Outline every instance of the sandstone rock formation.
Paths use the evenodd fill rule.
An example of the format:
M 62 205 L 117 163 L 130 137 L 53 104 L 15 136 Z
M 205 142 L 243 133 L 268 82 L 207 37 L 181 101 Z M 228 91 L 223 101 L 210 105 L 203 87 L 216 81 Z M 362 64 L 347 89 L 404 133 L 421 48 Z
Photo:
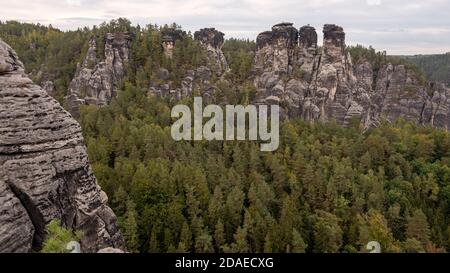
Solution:
M 96 52 L 97 46 L 95 38 L 92 38 L 89 42 L 89 48 L 85 59 L 82 64 L 77 66 L 75 75 L 69 86 L 68 92 L 65 99 L 67 107 L 72 114 L 78 116 L 79 105 L 86 104 L 101 106 L 108 105 L 112 99 L 116 94 L 116 90 L 124 76 L 125 72 L 125 66 L 130 58 L 132 34 L 126 33 L 107 33 L 105 37 L 104 60 L 97 60 Z
M 292 71 L 292 67 L 294 55 L 294 49 L 298 40 L 298 31 L 294 28 L 292 23 L 281 23 L 272 27 L 272 31 L 267 31 L 258 35 L 257 40 L 257 50 L 255 60 L 255 68 L 264 71 L 269 71 L 278 74 L 287 74 Z
M 450 128 L 450 90 L 441 84 L 423 84 L 415 73 L 404 65 L 387 64 L 376 71 L 368 60 L 362 60 L 357 64 L 353 64 L 350 55 L 346 49 L 344 28 L 336 25 L 326 24 L 323 29 L 323 45 L 320 50 L 317 45 L 317 34 L 314 28 L 308 25 L 296 30 L 291 23 L 283 23 L 273 26 L 271 31 L 262 32 L 257 38 L 257 46 L 254 63 L 254 82 L 258 92 L 256 103 L 273 103 L 278 101 L 281 105 L 285 106 L 283 110 L 291 117 L 299 117 L 312 122 L 334 120 L 339 124 L 348 125 L 358 121 L 363 128 L 377 127 L 383 117 L 392 122 L 400 117 L 421 124 Z
M 161 31 L 162 37 L 162 45 L 164 53 L 168 58 L 172 58 L 173 54 L 173 49 L 175 45 L 176 41 L 182 39 L 185 34 L 185 32 L 184 31 L 172 28 L 166 28 L 168 29 L 164 29 Z
M 221 49 L 223 45 L 224 41 L 224 34 L 218 31 L 214 28 L 204 28 L 194 33 L 194 39 L 198 41 L 206 50 L 208 59 L 214 71 L 217 75 L 221 75 L 221 74 L 229 69 L 228 64 L 224 55 Z
M 168 80 L 170 74 L 168 70 L 164 68 L 159 68 L 157 75 L 160 83 L 151 83 L 148 94 L 151 96 L 158 95 L 156 96 L 167 97 L 175 101 L 192 96 L 195 89 L 200 92 L 206 102 L 211 102 L 213 95 L 217 90 L 216 86 L 212 83 L 213 76 L 222 76 L 229 68 L 225 56 L 222 51 L 222 47 L 224 42 L 224 34 L 212 28 L 204 28 L 194 33 L 194 38 L 203 48 L 206 52 L 207 64 L 186 71 L 184 76 L 181 80 L 181 84 L 175 85 L 172 81 Z M 163 40 L 163 48 L 166 55 L 170 57 L 174 42 L 182 37 L 184 34 L 177 30 L 169 29 L 162 30 Z
M 211 83 L 211 80 L 213 73 L 207 66 L 201 66 L 194 70 L 190 70 L 186 71 L 186 75 L 181 81 L 181 86 L 175 86 L 171 81 L 163 80 L 168 78 L 169 72 L 165 69 L 160 69 L 158 75 L 162 82 L 161 84 L 153 83 L 151 85 L 148 92 L 149 96 L 153 96 L 168 97 L 172 100 L 177 101 L 185 98 L 192 97 L 194 90 L 198 90 L 205 99 L 207 103 L 217 88 Z
M 97 253 L 126 253 L 123 250 L 115 248 L 109 247 L 108 248 L 104 248 L 99 250 Z
M 117 226 L 117 220 L 111 209 L 106 204 L 108 198 L 98 185 L 89 165 L 86 149 L 79 124 L 52 98 L 42 89 L 31 81 L 24 73 L 24 67 L 13 50 L 0 39 L 0 252 L 31 252 L 39 250 L 45 237 L 45 227 L 52 219 L 60 219 L 63 226 L 85 232 L 81 242 L 82 252 L 95 252 L 99 249 L 107 247 L 123 248 L 123 240 Z

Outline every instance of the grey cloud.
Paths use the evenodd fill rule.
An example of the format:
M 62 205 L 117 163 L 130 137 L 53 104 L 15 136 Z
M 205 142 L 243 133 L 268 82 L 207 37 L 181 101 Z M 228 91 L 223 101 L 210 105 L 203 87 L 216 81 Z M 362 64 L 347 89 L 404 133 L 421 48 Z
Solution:
M 270 29 L 271 25 L 283 21 L 291 21 L 298 27 L 307 24 L 315 26 L 320 36 L 323 23 L 335 23 L 343 26 L 347 33 L 348 44 L 357 44 L 371 45 L 380 50 L 386 49 L 390 54 L 437 53 L 450 50 L 450 12 L 450 1 L 446 0 L 389 0 L 371 1 L 376 4 L 369 5 L 367 0 L 314 0 L 308 1 L 290 0 L 286 1 L 276 0 L 265 1 L 257 0 L 221 0 L 217 1 L 205 0 L 151 0 L 130 0 L 125 2 L 117 0 L 81 0 L 79 5 L 68 5 L 66 1 L 50 0 L 33 1 L 23 0 L 19 4 L 12 1 L 2 4 L 0 18 L 24 20 L 52 24 L 67 30 L 82 26 L 89 26 L 121 16 L 129 18 L 135 23 L 143 25 L 150 23 L 162 24 L 176 22 L 188 30 L 194 31 L 202 27 L 215 27 L 226 33 L 226 37 L 234 37 L 254 39 L 259 32 Z

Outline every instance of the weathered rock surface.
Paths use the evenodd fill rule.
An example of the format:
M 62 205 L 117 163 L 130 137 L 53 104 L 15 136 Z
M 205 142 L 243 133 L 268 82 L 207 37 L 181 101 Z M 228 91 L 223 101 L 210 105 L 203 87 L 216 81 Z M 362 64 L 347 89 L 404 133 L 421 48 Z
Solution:
M 130 58 L 132 34 L 127 33 L 107 33 L 105 37 L 104 60 L 98 60 L 96 54 L 97 44 L 94 38 L 89 41 L 89 48 L 86 57 L 82 64 L 78 64 L 75 75 L 69 87 L 65 100 L 68 109 L 74 116 L 78 116 L 79 106 L 85 104 L 101 106 L 108 105 L 116 94 L 117 88 L 120 84 L 125 74 L 125 66 Z
M 126 253 L 123 250 L 115 248 L 109 247 L 108 248 L 104 248 L 99 250 L 97 253 Z
M 216 88 L 211 82 L 213 71 L 209 68 L 205 66 L 201 66 L 194 70 L 188 70 L 185 77 L 181 81 L 181 86 L 176 86 L 170 81 L 164 81 L 163 78 L 168 78 L 170 74 L 166 69 L 160 69 L 158 77 L 163 80 L 161 84 L 152 83 L 148 91 L 148 95 L 152 96 L 169 97 L 171 100 L 176 101 L 186 98 L 191 97 L 195 89 L 200 92 L 200 93 L 206 101 L 206 102 L 210 102 L 212 96 L 216 90 Z
M 53 81 L 49 80 L 48 80 L 41 82 L 41 86 L 50 96 L 55 97 L 56 95 L 56 89 L 54 84 Z
M 339 124 L 348 125 L 358 121 L 363 128 L 378 126 L 383 117 L 392 122 L 401 117 L 419 124 L 430 125 L 450 129 L 450 89 L 441 84 L 423 84 L 415 73 L 403 65 L 388 64 L 375 71 L 370 62 L 363 60 L 354 65 L 346 49 L 344 28 L 336 25 L 326 24 L 323 29 L 324 38 L 321 50 L 317 47 L 317 34 L 314 28 L 308 25 L 303 27 L 298 31 L 289 23 L 281 23 L 258 35 L 254 66 L 255 75 L 254 82 L 258 91 L 256 103 L 274 103 L 273 96 L 278 97 L 281 105 L 285 105 L 285 110 L 290 117 L 301 117 L 311 122 L 333 120 Z
M 207 51 L 207 56 L 212 68 L 217 75 L 221 75 L 221 74 L 229 69 L 227 61 L 222 51 L 222 47 L 224 42 L 224 33 L 219 31 L 214 28 L 204 28 L 194 33 L 194 39 L 198 41 Z
M 170 74 L 168 70 L 164 68 L 160 68 L 157 74 L 160 81 L 159 83 L 152 82 L 147 94 L 150 96 L 155 96 L 168 97 L 175 101 L 192 96 L 195 89 L 199 92 L 207 102 L 211 102 L 214 94 L 217 90 L 216 86 L 212 82 L 213 76 L 221 77 L 229 68 L 225 56 L 222 51 L 222 47 L 224 42 L 224 34 L 213 28 L 204 28 L 194 33 L 194 38 L 203 48 L 206 52 L 207 61 L 206 65 L 202 65 L 193 69 L 187 70 L 180 84 L 175 85 L 172 81 L 168 80 L 170 78 Z M 167 29 L 162 31 L 164 52 L 169 51 L 172 46 L 168 43 L 173 43 L 184 35 L 172 29 Z
M 272 31 L 267 31 L 258 35 L 257 40 L 257 51 L 255 57 L 255 68 L 260 71 L 270 71 L 279 74 L 286 74 L 291 72 L 292 68 L 294 53 L 294 49 L 298 42 L 298 31 L 294 28 L 292 23 L 281 23 L 272 27 Z
M 176 41 L 182 39 L 185 34 L 185 32 L 184 31 L 172 28 L 166 28 L 168 29 L 164 29 L 161 31 L 162 37 L 162 44 L 164 52 L 164 53 L 167 57 L 172 58 L 173 54 L 173 49 L 175 45 Z
M 39 250 L 45 235 L 45 227 L 52 219 L 60 219 L 63 225 L 74 230 L 81 230 L 85 233 L 81 242 L 82 252 L 95 252 L 99 249 L 107 247 L 123 248 L 123 240 L 117 226 L 116 216 L 106 204 L 107 196 L 99 187 L 89 165 L 86 149 L 79 124 L 45 91 L 31 81 L 24 73 L 24 67 L 13 50 L 0 39 L 0 252 L 30 252 Z

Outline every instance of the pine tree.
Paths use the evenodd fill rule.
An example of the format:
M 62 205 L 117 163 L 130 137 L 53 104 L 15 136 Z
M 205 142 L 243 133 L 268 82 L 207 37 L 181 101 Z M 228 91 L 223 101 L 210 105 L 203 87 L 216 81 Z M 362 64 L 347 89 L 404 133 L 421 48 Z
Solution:
M 115 210 L 115 212 L 119 215 L 125 215 L 127 208 L 128 195 L 127 193 L 122 186 L 119 186 L 119 187 L 115 193 L 113 199 L 113 203 Z
M 200 235 L 196 237 L 195 242 L 195 251 L 198 253 L 208 253 L 213 252 L 214 249 L 213 248 L 212 238 L 210 234 L 205 230 Z
M 383 215 L 379 211 L 375 210 L 370 210 L 368 214 L 361 218 L 360 219 L 360 242 L 363 249 L 364 249 L 367 243 L 371 241 L 376 241 L 380 243 L 382 252 L 399 252 L 400 250 L 394 238 L 390 229 L 389 229 L 387 221 Z
M 67 244 L 72 241 L 80 241 L 84 233 L 80 232 L 74 232 L 68 229 L 61 226 L 61 222 L 58 220 L 52 220 L 46 227 L 47 234 L 41 251 L 43 253 L 66 253 L 71 251 L 67 249 Z
M 137 220 L 137 214 L 134 203 L 130 198 L 127 202 L 127 206 L 123 227 L 123 234 L 127 247 L 128 251 L 132 253 L 137 252 L 138 252 L 139 244 Z
M 158 236 L 158 229 L 155 225 L 150 232 L 149 248 L 148 252 L 151 253 L 156 253 L 160 252 Z
M 272 253 L 273 251 L 273 244 L 272 239 L 270 233 L 267 233 L 265 237 L 264 248 L 264 253 Z
M 235 235 L 234 236 L 235 243 L 234 251 L 240 253 L 246 253 L 250 250 L 249 249 L 247 238 L 247 231 L 245 228 L 241 227 L 240 226 L 237 230 Z
M 314 248 L 315 252 L 333 253 L 338 251 L 342 244 L 342 238 L 343 232 L 338 223 L 339 219 L 334 215 L 324 211 L 317 211 L 315 217 L 314 222 Z
M 303 239 L 301 235 L 297 230 L 298 229 L 293 228 L 292 233 L 292 250 L 290 250 L 294 253 L 305 253 L 307 245 L 306 244 Z
M 188 252 L 191 250 L 192 246 L 192 234 L 189 227 L 188 223 L 185 221 L 182 226 L 182 227 L 180 235 L 180 240 L 179 244 L 181 245 L 183 250 Z
M 415 210 L 412 216 L 407 218 L 407 225 L 406 234 L 407 238 L 411 239 L 415 239 L 418 240 L 424 247 L 428 242 L 429 244 L 430 236 L 430 232 L 429 225 L 427 221 L 427 218 L 423 212 L 419 209 Z
M 225 235 L 224 226 L 221 219 L 220 218 L 215 226 L 214 238 L 216 251 L 217 250 L 219 252 L 221 251 L 221 247 L 225 244 Z

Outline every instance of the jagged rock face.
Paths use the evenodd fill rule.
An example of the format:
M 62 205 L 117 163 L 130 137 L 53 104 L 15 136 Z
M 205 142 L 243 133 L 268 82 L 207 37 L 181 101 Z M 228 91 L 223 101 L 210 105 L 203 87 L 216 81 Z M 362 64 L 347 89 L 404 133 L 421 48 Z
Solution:
M 107 66 L 113 66 L 113 75 L 116 80 L 121 80 L 124 75 L 124 66 L 128 61 L 130 57 L 132 35 L 128 33 L 107 33 L 105 37 L 105 62 Z
M 316 91 L 316 96 L 313 97 L 312 102 L 318 106 L 321 111 L 320 118 L 322 120 L 334 119 L 339 123 L 343 123 L 361 114 L 357 111 L 362 109 L 353 96 L 352 92 L 356 79 L 354 75 L 350 56 L 345 52 L 345 34 L 341 27 L 333 25 L 325 25 L 323 30 L 324 36 L 322 51 L 319 57 L 317 72 L 313 81 L 310 86 L 311 89 Z
M 286 74 L 291 72 L 294 55 L 294 49 L 298 42 L 298 31 L 294 28 L 292 23 L 282 23 L 273 26 L 271 31 L 264 32 L 258 35 L 256 43 L 257 43 L 257 49 L 255 61 L 255 69 L 258 71 L 268 72 L 269 71 L 278 74 Z
M 204 28 L 194 33 L 194 39 L 198 41 L 205 49 L 207 52 L 208 61 L 216 74 L 220 75 L 229 69 L 229 67 L 224 54 L 223 55 L 222 48 L 224 41 L 224 35 L 222 32 L 218 31 L 214 28 Z
M 257 47 L 255 55 L 254 68 L 257 74 L 255 82 L 258 92 L 256 103 L 272 103 L 276 101 L 273 97 L 279 97 L 278 101 L 285 100 L 292 102 L 297 102 L 298 97 L 296 93 L 303 92 L 300 90 L 295 90 L 291 87 L 296 85 L 291 83 L 289 90 L 286 90 L 286 83 L 281 78 L 281 76 L 291 74 L 295 60 L 295 49 L 298 44 L 298 31 L 294 28 L 292 23 L 281 23 L 273 26 L 271 31 L 266 31 L 258 35 L 256 42 Z
M 69 86 L 69 90 L 65 99 L 68 109 L 74 116 L 78 116 L 79 105 L 90 104 L 100 106 L 108 105 L 116 94 L 116 90 L 125 75 L 125 66 L 130 58 L 132 35 L 127 33 L 109 33 L 105 35 L 104 60 L 97 60 L 96 53 L 97 44 L 94 38 L 89 41 L 89 48 L 85 59 L 82 64 L 77 66 L 75 75 Z
M 450 114 L 449 110 L 450 102 L 450 89 L 443 84 L 431 83 L 425 85 L 421 84 L 413 71 L 409 70 L 403 65 L 386 65 L 379 71 L 376 84 L 376 89 L 373 98 L 377 103 L 381 117 L 385 117 L 389 120 L 395 120 L 401 117 L 407 120 L 414 121 L 420 124 L 450 129 Z
M 324 57 L 328 57 L 328 62 L 332 62 L 339 61 L 339 58 L 344 54 L 345 48 L 345 33 L 342 27 L 335 25 L 330 24 L 326 24 L 323 28 L 323 32 L 324 38 L 323 42 L 324 52 Z
M 297 61 L 293 66 L 302 73 L 302 78 L 304 78 L 307 82 L 311 82 L 313 72 L 317 69 L 319 58 L 315 58 L 318 52 L 317 39 L 317 34 L 315 28 L 308 25 L 300 28 L 299 33 L 299 43 Z
M 424 90 L 424 95 L 426 98 L 422 112 L 421 121 L 424 124 L 429 124 L 436 127 L 440 127 L 450 129 L 450 89 L 443 83 L 429 83 L 427 87 Z
M 165 81 L 161 84 L 154 83 L 150 88 L 148 94 L 150 96 L 155 96 L 166 97 L 176 101 L 186 98 L 192 97 L 194 90 L 198 90 L 203 97 L 206 102 L 211 102 L 211 98 L 216 90 L 217 89 L 211 82 L 213 71 L 205 66 L 201 66 L 194 70 L 188 70 L 185 76 L 181 82 L 181 86 L 177 87 L 170 81 Z M 160 69 L 160 79 L 167 78 L 169 77 L 169 72 L 165 69 Z
M 54 84 L 53 81 L 48 80 L 41 82 L 41 86 L 50 96 L 55 97 L 56 95 L 56 89 Z
M 318 39 L 316 31 L 314 27 L 308 26 L 304 26 L 299 29 L 299 46 L 302 48 L 306 48 L 317 47 L 317 43 Z
M 106 205 L 107 199 L 106 194 L 99 187 L 89 165 L 86 149 L 79 124 L 51 97 L 25 75 L 23 65 L 18 59 L 16 54 L 7 44 L 0 40 L 0 184 L 0 252 L 30 252 L 40 250 L 45 234 L 45 227 L 52 219 L 58 219 L 67 227 L 85 232 L 81 244 L 83 252 L 95 252 L 99 249 L 107 247 L 123 248 L 123 240 L 117 226 L 117 220 L 111 209 Z
M 356 65 L 352 64 L 350 55 L 346 52 L 345 35 L 342 27 L 328 24 L 323 27 L 324 39 L 322 48 L 319 52 L 317 45 L 317 33 L 313 27 L 305 26 L 299 29 L 298 41 L 292 24 L 282 23 L 273 27 L 271 31 L 267 31 L 258 35 L 255 59 L 255 85 L 258 91 L 255 103 L 272 103 L 278 100 L 283 105 L 287 105 L 284 110 L 292 117 L 301 117 L 309 122 L 335 120 L 338 124 L 349 125 L 356 121 L 364 128 L 378 126 L 383 117 L 393 122 L 400 117 L 421 124 L 427 124 L 450 129 L 450 102 L 449 89 L 441 84 L 432 84 L 425 86 L 420 82 L 414 72 L 401 65 L 388 64 L 376 71 L 368 61 L 363 60 Z
M 179 30 L 172 28 L 166 28 L 168 29 L 164 29 L 161 31 L 162 37 L 162 45 L 164 53 L 168 58 L 172 58 L 173 56 L 173 49 L 175 45 L 176 41 L 182 39 L 185 34 L 185 32 L 181 30 Z

